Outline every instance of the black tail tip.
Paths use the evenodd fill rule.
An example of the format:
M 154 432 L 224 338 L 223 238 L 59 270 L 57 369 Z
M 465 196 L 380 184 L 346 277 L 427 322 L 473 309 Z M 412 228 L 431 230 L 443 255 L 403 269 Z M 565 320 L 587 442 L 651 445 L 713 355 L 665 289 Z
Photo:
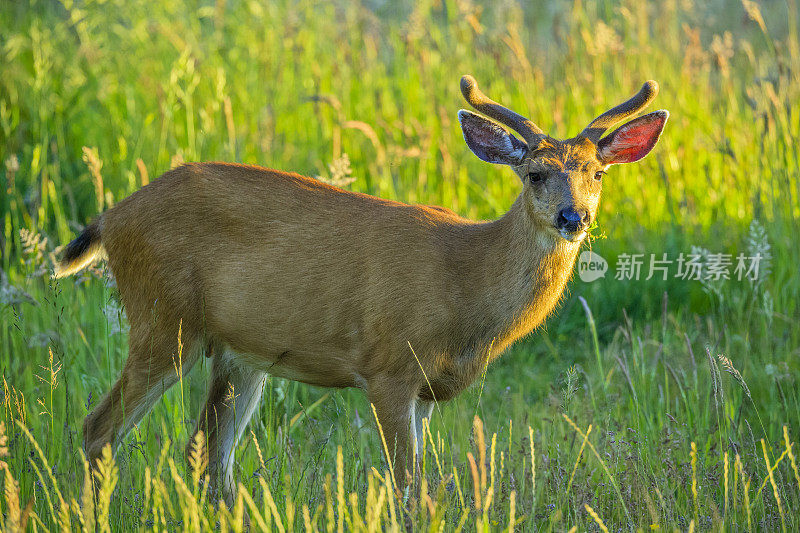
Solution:
M 101 235 L 99 221 L 95 221 L 84 229 L 84 231 L 68 244 L 65 248 L 62 257 L 56 266 L 54 273 L 55 277 L 60 278 L 76 272 L 87 265 L 97 254 L 100 247 L 101 239 Z
M 99 238 L 99 233 L 97 230 L 96 224 L 92 224 L 84 229 L 82 233 L 68 244 L 65 249 L 60 263 L 68 264 L 77 260 L 87 252 L 96 243 Z

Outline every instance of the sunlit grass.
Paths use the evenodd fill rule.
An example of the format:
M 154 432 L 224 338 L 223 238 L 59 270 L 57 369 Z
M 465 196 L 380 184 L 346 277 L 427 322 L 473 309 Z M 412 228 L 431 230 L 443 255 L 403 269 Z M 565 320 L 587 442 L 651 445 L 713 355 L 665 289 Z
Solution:
M 491 435 L 491 445 L 487 447 L 482 420 L 475 416 L 474 425 L 479 468 L 472 452 L 466 452 L 470 468 L 461 480 L 457 468 L 449 475 L 423 470 L 419 496 L 397 496 L 389 468 L 381 474 L 374 466 L 366 473 L 364 489 L 346 493 L 342 480 L 344 470 L 342 448 L 337 446 L 335 463 L 337 474 L 335 491 L 329 474 L 323 482 L 324 501 L 296 503 L 288 495 L 281 505 L 277 504 L 265 479 L 259 478 L 257 486 L 264 504 L 257 504 L 248 486 L 239 482 L 237 499 L 230 510 L 223 501 L 208 501 L 207 456 L 202 432 L 196 435 L 190 448 L 186 472 L 178 467 L 171 456 L 171 441 L 165 441 L 155 470 L 148 465 L 141 480 L 144 498 L 141 503 L 144 514 L 135 529 L 158 531 L 177 526 L 194 530 L 208 530 L 211 526 L 224 531 L 243 531 L 245 513 L 252 527 L 265 531 L 291 531 L 302 525 L 306 531 L 340 530 L 345 527 L 350 531 L 402 531 L 407 523 L 422 525 L 433 532 L 447 526 L 456 531 L 462 530 L 472 515 L 477 531 L 507 529 L 512 532 L 519 524 L 533 527 L 530 515 L 517 516 L 517 490 L 513 489 L 497 503 L 495 491 L 513 481 L 513 473 L 525 471 L 525 464 L 515 464 L 510 458 L 525 456 L 514 453 L 510 446 L 504 450 L 497 450 L 497 432 Z M 32 499 L 25 505 L 12 469 L 2 458 L 9 457 L 5 422 L 0 422 L 0 468 L 4 469 L 3 531 L 25 530 L 26 526 L 57 527 L 61 530 L 108 531 L 112 524 L 131 529 L 131 524 L 120 523 L 111 513 L 111 500 L 119 479 L 118 468 L 108 445 L 93 471 L 81 454 L 83 469 L 82 490 L 74 491 L 52 476 L 43 474 L 41 468 L 50 469 L 45 453 L 25 426 L 17 421 L 18 428 L 39 456 L 29 462 L 37 476 L 40 496 L 48 503 L 42 508 L 36 509 Z M 725 506 L 721 514 L 714 508 L 713 529 L 724 528 L 725 524 L 738 524 L 752 531 L 750 478 L 743 483 L 741 497 L 734 486 L 731 508 L 727 507 L 728 485 L 726 453 Z M 755 493 L 756 502 L 768 480 L 771 484 L 778 507 L 782 529 L 786 529 L 786 519 L 774 473 L 778 465 L 771 465 L 765 444 L 762 438 L 763 459 L 768 474 Z M 696 446 L 691 442 L 693 516 L 688 524 L 690 532 L 700 523 L 698 499 Z M 575 465 L 576 470 L 587 441 L 615 487 L 617 482 L 589 440 L 591 426 L 584 432 L 565 415 L 566 420 L 583 440 Z M 608 530 L 601 515 L 588 504 L 584 504 L 588 520 L 594 520 L 603 532 Z M 444 451 L 427 430 L 425 448 L 435 455 Z M 475 496 L 469 501 L 460 493 L 454 498 L 452 486 L 467 487 L 471 483 Z M 788 428 L 784 426 L 785 446 L 778 462 L 791 455 L 794 442 L 789 441 Z M 649 529 L 661 529 L 663 516 L 653 512 Z M 735 463 L 745 476 L 739 455 Z M 796 499 L 793 489 L 786 486 L 787 494 Z M 260 467 L 266 468 L 263 457 L 259 452 Z M 537 472 L 533 468 L 530 475 L 535 479 Z M 252 441 L 260 452 L 258 439 Z M 535 452 L 530 439 L 531 457 Z

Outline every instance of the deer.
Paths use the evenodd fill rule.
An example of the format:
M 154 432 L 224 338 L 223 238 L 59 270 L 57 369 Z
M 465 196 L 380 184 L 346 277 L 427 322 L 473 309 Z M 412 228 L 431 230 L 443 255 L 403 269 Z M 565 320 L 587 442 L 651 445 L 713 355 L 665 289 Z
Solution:
M 610 165 L 639 161 L 655 147 L 670 114 L 663 109 L 632 119 L 604 137 L 609 128 L 637 114 L 657 96 L 658 83 L 648 80 L 634 97 L 596 117 L 578 136 L 563 141 L 548 136 L 530 120 L 488 98 L 468 74 L 459 83 L 464 98 L 477 112 L 458 110 L 459 123 L 468 148 L 484 162 L 509 166 L 521 181 L 521 191 L 505 215 L 493 221 L 472 221 L 442 207 L 407 204 L 341 189 L 299 174 L 245 165 L 214 162 L 185 164 L 169 171 L 104 212 L 67 245 L 53 275 L 58 278 L 73 274 L 102 258 L 107 260 L 130 324 L 128 357 L 116 383 L 83 422 L 83 441 L 87 460 L 94 465 L 108 443 L 114 449 L 168 389 L 185 376 L 203 355 L 212 358 L 207 398 L 194 431 L 205 433 L 211 486 L 230 504 L 235 496 L 234 450 L 260 400 L 267 374 L 322 387 L 364 389 L 386 441 L 384 453 L 398 489 L 410 486 L 421 449 L 423 421 L 431 417 L 434 404 L 452 399 L 513 343 L 531 332 L 556 308 L 573 273 L 576 256 L 598 211 L 603 178 Z

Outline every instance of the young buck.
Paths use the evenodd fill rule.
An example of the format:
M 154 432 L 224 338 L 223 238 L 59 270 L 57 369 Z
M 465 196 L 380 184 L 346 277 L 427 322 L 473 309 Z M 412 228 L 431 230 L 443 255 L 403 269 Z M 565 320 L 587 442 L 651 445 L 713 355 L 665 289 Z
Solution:
M 474 222 L 440 207 L 409 205 L 343 190 L 297 174 L 224 163 L 187 164 L 170 171 L 105 212 L 68 245 L 54 275 L 71 275 L 105 253 L 130 321 L 129 355 L 118 381 L 84 422 L 84 444 L 88 459 L 94 462 L 107 442 L 115 447 L 169 387 L 187 373 L 203 353 L 213 359 L 208 395 L 196 428 L 206 433 L 211 478 L 228 500 L 234 495 L 233 450 L 260 399 L 266 374 L 326 387 L 359 387 L 365 390 L 384 432 L 398 487 L 405 485 L 420 443 L 422 418 L 431 416 L 433 402 L 449 400 L 475 380 L 485 365 L 542 322 L 559 300 L 572 272 L 576 256 L 597 211 L 604 173 L 611 164 L 639 161 L 655 146 L 669 114 L 662 110 L 636 118 L 601 139 L 606 129 L 642 110 L 657 94 L 657 84 L 649 80 L 633 98 L 596 118 L 576 137 L 562 141 L 547 136 L 531 121 L 486 98 L 470 75 L 461 79 L 463 96 L 476 110 L 519 133 L 523 141 L 484 117 L 462 109 L 458 114 L 466 144 L 481 160 L 510 166 L 522 181 L 522 190 L 506 215 L 492 222 Z M 182 347 L 180 368 L 175 364 L 180 342 Z

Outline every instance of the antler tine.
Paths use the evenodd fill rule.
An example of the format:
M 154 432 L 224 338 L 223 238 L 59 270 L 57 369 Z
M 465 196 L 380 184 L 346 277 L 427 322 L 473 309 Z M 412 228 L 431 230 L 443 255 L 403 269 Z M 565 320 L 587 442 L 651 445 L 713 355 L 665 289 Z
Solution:
M 467 102 L 478 111 L 512 128 L 522 136 L 529 146 L 536 146 L 545 133 L 531 121 L 490 99 L 481 92 L 474 77 L 466 75 L 461 78 L 461 90 Z
M 656 81 L 650 80 L 645 82 L 637 94 L 625 102 L 607 111 L 596 118 L 579 134 L 595 143 L 597 143 L 606 130 L 617 123 L 637 113 L 647 106 L 658 94 L 659 87 Z

